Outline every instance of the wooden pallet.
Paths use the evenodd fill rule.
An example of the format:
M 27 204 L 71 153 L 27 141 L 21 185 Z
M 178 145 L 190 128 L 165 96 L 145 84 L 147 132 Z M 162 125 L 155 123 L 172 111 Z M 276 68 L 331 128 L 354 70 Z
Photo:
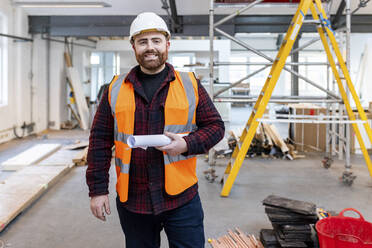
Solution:
M 52 185 L 56 182 L 72 168 L 66 165 L 64 166 L 29 166 L 12 174 L 9 178 L 0 184 L 0 232 L 18 215 L 34 202 L 37 199 Z
M 37 144 L 23 152 L 20 153 L 14 157 L 11 158 L 7 160 L 1 164 L 1 169 L 5 171 L 16 171 L 30 165 L 36 164 L 37 163 L 49 156 L 61 148 L 61 144 Z

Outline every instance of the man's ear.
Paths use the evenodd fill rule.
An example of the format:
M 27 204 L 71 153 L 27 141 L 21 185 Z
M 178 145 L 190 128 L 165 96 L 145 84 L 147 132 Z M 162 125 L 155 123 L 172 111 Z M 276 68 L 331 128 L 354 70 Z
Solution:
M 166 43 L 167 50 L 169 50 L 170 46 L 170 41 L 168 39 Z

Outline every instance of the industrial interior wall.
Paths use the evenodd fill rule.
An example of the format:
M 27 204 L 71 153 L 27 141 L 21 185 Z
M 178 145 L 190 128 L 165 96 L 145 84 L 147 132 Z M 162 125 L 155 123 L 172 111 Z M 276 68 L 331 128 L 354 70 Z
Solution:
M 29 51 L 31 50 L 32 43 L 6 38 L 2 38 L 2 52 L 3 60 L 1 64 L 3 77 L 2 78 L 1 84 L 5 85 L 5 89 L 6 100 L 0 106 L 0 115 L 1 119 L 0 126 L 0 143 L 11 139 L 15 137 L 13 129 L 15 128 L 17 134 L 22 136 L 22 130 L 18 127 L 22 126 L 23 122 L 30 123 L 31 117 L 30 105 L 31 94 L 30 96 L 31 88 L 30 71 L 31 59 Z M 9 1 L 0 1 L 0 12 L 2 19 L 2 33 L 26 37 L 28 36 L 27 31 L 27 17 L 21 9 L 14 8 L 11 6 Z
M 47 42 L 39 36 L 34 36 L 34 42 L 29 42 L 11 39 L 7 38 L 3 38 L 3 49 L 5 58 L 4 63 L 1 63 L 5 76 L 3 82 L 7 87 L 7 100 L 4 104 L 0 105 L 0 144 L 18 136 L 26 136 L 32 133 L 39 133 L 47 128 L 47 110 L 49 104 L 50 114 L 50 121 L 56 123 L 61 122 L 63 115 L 61 110 L 62 97 L 65 104 L 66 102 L 66 94 L 61 96 L 61 92 L 67 92 L 60 87 L 65 77 L 63 73 L 64 68 L 63 55 L 64 47 L 51 44 L 51 49 L 50 70 L 51 68 L 50 103 L 47 102 Z M 9 1 L 0 0 L 0 12 L 2 19 L 3 28 L 2 33 L 23 37 L 31 37 L 28 33 L 28 20 L 27 16 L 22 9 L 12 7 Z M 28 124 L 35 123 L 33 132 L 24 131 L 21 127 L 24 123 Z

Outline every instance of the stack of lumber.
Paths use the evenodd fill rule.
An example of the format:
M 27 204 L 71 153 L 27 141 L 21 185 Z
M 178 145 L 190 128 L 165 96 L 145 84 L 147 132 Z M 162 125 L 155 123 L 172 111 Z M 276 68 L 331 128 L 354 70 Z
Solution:
M 9 159 L 5 161 L 1 164 L 1 169 L 5 171 L 16 171 L 21 169 L 27 166 L 36 164 L 37 163 L 49 156 L 58 150 L 61 146 L 61 144 L 38 144 L 20 153 L 16 156 Z
M 227 234 L 217 239 L 218 240 L 212 239 L 208 240 L 211 245 L 212 248 L 264 248 L 264 247 L 260 241 L 256 239 L 254 235 L 247 235 L 237 228 L 233 231 L 229 230 Z
M 248 157 L 253 157 L 257 156 L 277 158 L 287 158 L 291 160 L 298 157 L 294 146 L 288 141 L 284 141 L 280 135 L 277 129 L 274 125 L 270 125 L 266 123 L 260 123 L 260 124 L 252 141 L 247 154 Z M 230 136 L 228 140 L 229 147 L 232 151 L 238 143 L 240 138 L 242 134 L 242 129 L 236 129 L 229 132 Z
M 297 247 L 299 248 L 314 247 L 314 243 L 312 239 L 312 225 L 316 223 L 318 219 L 316 212 L 316 206 L 312 203 L 285 198 L 273 195 L 270 195 L 262 202 L 265 207 L 265 211 L 274 229 L 262 229 L 260 232 L 260 239 L 265 246 L 266 247 Z

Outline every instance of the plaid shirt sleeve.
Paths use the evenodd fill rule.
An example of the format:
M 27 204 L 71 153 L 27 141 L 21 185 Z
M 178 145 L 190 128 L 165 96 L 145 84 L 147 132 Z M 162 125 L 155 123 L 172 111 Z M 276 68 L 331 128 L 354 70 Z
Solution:
M 191 133 L 187 136 L 184 137 L 188 147 L 188 151 L 183 155 L 192 155 L 201 154 L 205 153 L 222 139 L 224 136 L 225 127 L 220 115 L 216 109 L 205 88 L 201 85 L 198 79 L 198 88 L 199 100 L 198 105 L 196 111 L 196 124 L 198 128 L 195 132 Z
M 88 167 L 86 173 L 86 181 L 89 188 L 89 197 L 108 194 L 109 176 L 109 171 L 111 163 L 112 153 L 112 147 L 114 143 L 114 120 L 111 112 L 111 108 L 108 101 L 108 91 L 107 88 L 103 95 L 94 118 L 90 133 L 88 155 L 87 154 Z

